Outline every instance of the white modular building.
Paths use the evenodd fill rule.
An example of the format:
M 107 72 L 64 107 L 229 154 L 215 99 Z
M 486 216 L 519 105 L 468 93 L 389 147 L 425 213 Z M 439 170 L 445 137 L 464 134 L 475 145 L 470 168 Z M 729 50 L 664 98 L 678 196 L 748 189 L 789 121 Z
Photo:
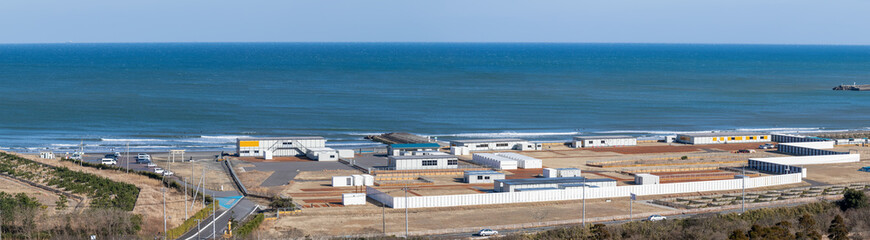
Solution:
M 535 143 L 520 139 L 473 139 L 471 140 L 456 140 L 450 141 L 450 146 L 466 147 L 470 151 L 486 151 L 509 150 L 520 150 L 524 151 L 533 150 L 540 150 L 543 144 Z
M 306 157 L 313 160 L 322 161 L 338 161 L 338 153 L 335 149 L 324 147 L 319 147 L 317 148 L 310 148 L 306 149 Z
M 40 152 L 40 158 L 47 159 L 54 159 L 55 157 L 53 152 L 49 152 L 48 151 L 44 152 Z
M 404 155 L 408 152 L 427 151 L 437 151 L 440 149 L 440 145 L 436 143 L 413 143 L 411 144 L 392 144 L 388 145 L 387 149 L 390 156 L 399 156 Z
M 450 154 L 438 151 L 433 151 L 414 151 L 402 152 L 401 155 L 396 155 L 399 156 L 413 156 L 432 155 L 450 155 Z
M 374 186 L 374 176 L 367 174 L 360 174 L 362 175 L 340 176 L 332 176 L 332 187 L 358 186 Z
M 339 158 L 346 159 L 353 158 L 355 157 L 355 153 L 353 149 L 340 149 L 336 150 L 338 151 Z
M 524 155 L 516 153 L 510 152 L 498 152 L 500 153 L 493 153 L 498 156 L 516 160 L 519 168 L 527 169 L 534 168 L 542 168 L 542 160 Z
M 321 148 L 325 147 L 326 139 L 318 136 L 305 136 L 303 137 L 276 137 L 254 138 L 238 138 L 236 142 L 236 148 L 238 156 L 243 157 L 264 157 L 268 155 L 267 152 L 275 157 L 298 156 L 306 155 L 308 148 Z
M 712 132 L 710 133 L 693 133 L 677 134 L 677 141 L 679 142 L 689 144 L 715 144 L 738 143 L 761 142 L 771 142 L 771 134 L 752 132 Z
M 458 158 L 453 155 L 408 155 L 404 156 L 388 156 L 388 163 L 389 167 L 395 170 L 415 170 L 438 169 L 454 169 L 458 168 Z
M 497 169 L 502 170 L 508 170 L 517 169 L 518 165 L 518 161 L 516 160 L 500 156 L 490 153 L 476 153 L 471 155 L 473 156 L 473 160 L 475 163 L 487 166 Z
M 453 146 L 451 147 L 450 148 L 450 154 L 455 155 L 470 155 L 470 152 L 468 147 Z
M 580 169 L 576 168 L 544 168 L 543 171 L 543 177 L 546 178 L 555 178 L 576 177 L 581 177 L 581 175 L 582 171 Z
M 346 206 L 353 205 L 365 205 L 366 203 L 366 194 L 364 193 L 345 193 L 343 194 L 342 195 L 342 204 Z
M 655 184 L 659 184 L 660 180 L 659 176 L 654 175 L 646 173 L 642 173 L 638 174 L 635 174 L 635 184 L 642 185 Z
M 634 146 L 638 145 L 637 144 L 637 138 L 629 136 L 579 136 L 574 137 L 573 146 L 575 148 L 604 147 Z
M 615 179 L 586 179 L 582 177 L 568 177 L 564 178 L 539 178 L 517 179 L 494 180 L 494 192 L 513 192 L 522 189 L 548 190 L 563 189 L 571 187 L 583 186 L 606 187 L 616 187 L 617 183 Z
M 466 183 L 491 183 L 495 180 L 505 179 L 505 174 L 500 172 L 492 171 L 465 171 L 463 177 Z

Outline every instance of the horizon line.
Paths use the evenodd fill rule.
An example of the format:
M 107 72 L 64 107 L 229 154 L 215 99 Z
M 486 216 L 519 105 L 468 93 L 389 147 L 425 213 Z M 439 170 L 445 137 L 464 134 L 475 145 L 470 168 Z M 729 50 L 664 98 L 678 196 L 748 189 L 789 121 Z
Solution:
M 759 45 L 782 46 L 870 46 L 870 43 L 864 44 L 830 44 L 808 43 L 702 43 L 680 42 L 667 43 L 663 42 L 566 42 L 516 42 L 506 41 L 502 42 L 494 41 L 490 42 L 484 41 L 470 41 L 466 42 L 454 41 L 356 41 L 187 41 L 147 42 L 76 42 L 68 41 L 66 42 L 18 42 L 0 43 L 0 45 L 46 45 L 69 44 L 206 44 L 253 43 L 305 43 L 328 44 L 339 44 L 343 43 L 358 44 L 382 44 L 386 43 L 407 44 L 614 44 L 637 45 Z

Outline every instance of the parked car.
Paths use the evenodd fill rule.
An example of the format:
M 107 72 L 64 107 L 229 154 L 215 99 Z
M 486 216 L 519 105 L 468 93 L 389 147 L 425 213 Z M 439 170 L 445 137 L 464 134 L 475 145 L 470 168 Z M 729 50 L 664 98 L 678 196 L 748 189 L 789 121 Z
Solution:
M 758 149 L 773 149 L 777 147 L 773 144 L 762 144 L 764 145 L 759 145 Z
M 154 172 L 158 174 L 162 174 L 164 173 L 164 169 L 160 168 L 157 168 L 153 169 Z
M 70 159 L 77 160 L 82 160 L 82 158 L 83 154 L 77 152 L 75 153 L 71 156 L 70 155 Z
M 742 150 L 738 150 L 733 153 L 756 153 L 756 151 L 752 149 L 740 149 Z
M 150 168 L 153 168 L 157 166 L 157 165 L 152 162 L 148 161 L 146 166 Z
M 664 216 L 658 215 L 650 215 L 647 220 L 650 221 L 658 221 L 664 220 L 668 219 Z
M 168 170 L 164 170 L 162 174 L 165 176 L 172 176 L 174 173 Z
M 101 164 L 108 165 L 116 165 L 117 163 L 117 161 L 115 159 L 111 158 L 102 158 L 101 160 Z
M 483 229 L 479 231 L 477 235 L 482 236 L 490 236 L 497 235 L 498 233 L 498 231 L 490 229 Z
M 107 154 L 103 157 L 105 158 L 109 158 L 117 160 L 117 156 L 114 155 L 116 154 Z

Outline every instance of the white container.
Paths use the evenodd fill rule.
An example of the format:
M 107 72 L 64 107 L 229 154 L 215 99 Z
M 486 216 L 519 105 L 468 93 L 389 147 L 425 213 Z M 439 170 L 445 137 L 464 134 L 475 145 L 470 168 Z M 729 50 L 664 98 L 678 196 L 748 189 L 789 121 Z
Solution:
M 338 152 L 339 157 L 342 158 L 354 158 L 355 156 L 354 150 L 350 149 L 339 149 Z
M 660 177 L 655 175 L 643 173 L 641 174 L 635 174 L 635 184 L 642 185 L 659 184 L 660 182 Z
M 364 186 L 365 182 L 364 177 L 361 175 L 352 175 L 351 177 L 353 178 L 352 183 L 353 181 L 353 186 Z
M 332 179 L 332 186 L 334 187 L 338 187 L 353 186 L 353 178 L 350 176 L 333 176 Z
M 347 206 L 352 205 L 365 205 L 366 203 L 366 194 L 364 193 L 346 193 L 342 194 L 342 201 L 343 205 Z
M 55 158 L 53 153 L 51 152 L 40 152 L 40 158 L 47 159 L 53 159 Z
M 543 177 L 546 178 L 554 178 L 558 177 L 558 170 L 553 168 L 543 168 Z
M 534 168 L 542 168 L 542 160 L 535 158 L 516 153 L 510 152 L 502 152 L 498 153 L 494 153 L 495 155 L 506 158 L 511 159 L 518 161 L 518 167 L 523 169 Z
M 516 160 L 511 159 L 499 156 L 489 153 L 474 153 L 473 156 L 473 161 L 479 164 L 485 165 L 494 168 L 498 169 L 505 170 L 517 169 L 518 164 Z
M 581 177 L 581 170 L 576 168 L 558 168 L 558 176 L 561 177 Z
M 450 148 L 450 150 L 452 155 L 469 155 L 470 153 L 469 149 L 466 147 L 454 146 Z
M 374 184 L 374 178 L 372 175 L 364 174 L 363 175 L 363 185 L 366 186 L 373 186 Z
M 272 151 L 268 150 L 264 150 L 263 152 L 264 156 L 263 156 L 265 160 L 269 160 L 273 159 L 273 155 Z

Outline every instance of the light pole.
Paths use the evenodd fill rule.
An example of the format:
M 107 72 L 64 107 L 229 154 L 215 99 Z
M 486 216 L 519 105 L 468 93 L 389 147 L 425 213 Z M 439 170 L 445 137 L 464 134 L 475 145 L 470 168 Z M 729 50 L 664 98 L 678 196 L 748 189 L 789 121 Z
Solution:
M 407 183 L 403 189 L 404 190 L 405 210 L 405 238 L 408 238 L 409 233 L 408 212 L 408 198 L 407 196 L 408 190 Z
M 164 226 L 163 239 L 166 240 L 167 238 L 167 227 L 166 208 L 166 204 L 165 195 L 166 189 L 165 187 L 161 188 L 161 189 L 163 197 L 163 216 Z
M 386 231 L 385 214 L 385 203 L 381 203 L 382 205 L 382 231 L 384 235 L 385 237 L 386 235 Z M 386 195 L 386 193 L 382 193 L 385 195 Z
M 184 199 L 185 205 L 185 219 L 189 218 L 188 211 L 188 201 L 187 182 L 187 178 L 183 178 L 182 181 L 183 181 L 184 189 L 184 193 L 185 201 Z
M 741 196 L 742 204 L 742 212 L 745 213 L 745 178 L 746 180 L 745 170 L 746 166 L 745 165 L 742 169 L 742 198 Z
M 201 239 L 201 225 L 202 219 L 195 219 L 195 220 L 197 223 L 197 228 L 198 226 L 197 231 L 198 229 L 197 234 L 197 239 Z
M 216 206 L 218 205 L 218 201 L 219 200 L 215 199 L 213 201 L 213 221 L 212 220 L 213 232 L 212 237 L 216 239 L 217 238 L 216 233 Z
M 130 160 L 129 155 L 129 142 L 127 142 L 126 145 L 126 151 L 125 155 L 126 161 L 126 172 L 129 173 L 129 164 Z
M 585 229 L 586 223 L 586 213 L 585 209 L 586 205 L 585 191 L 587 186 L 586 185 L 586 179 L 584 176 L 583 180 L 582 193 L 582 225 Z

